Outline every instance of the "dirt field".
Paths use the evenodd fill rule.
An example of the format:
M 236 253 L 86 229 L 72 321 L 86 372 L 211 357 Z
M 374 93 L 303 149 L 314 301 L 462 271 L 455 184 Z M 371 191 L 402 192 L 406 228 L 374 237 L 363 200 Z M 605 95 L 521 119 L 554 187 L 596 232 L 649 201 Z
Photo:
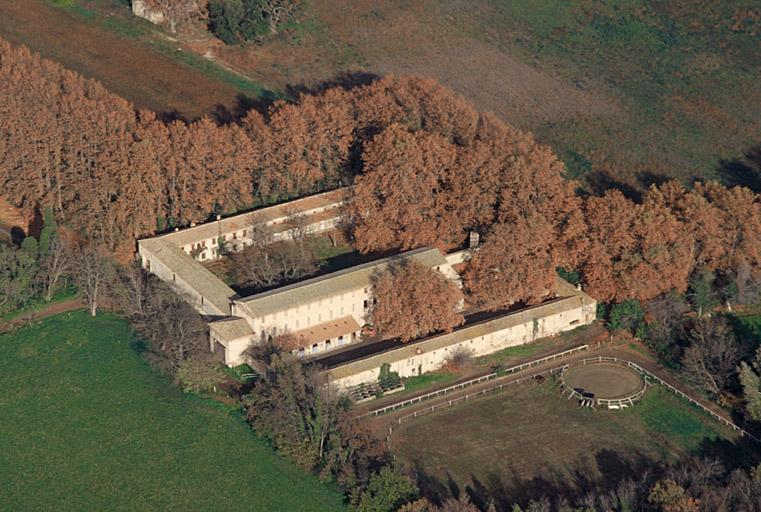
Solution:
M 642 389 L 645 384 L 641 376 L 634 371 L 622 365 L 610 364 L 590 364 L 592 365 L 570 367 L 562 376 L 567 386 L 576 389 L 581 389 L 585 392 L 592 393 L 595 398 L 610 399 L 622 398 L 633 395 Z
M 203 71 L 197 57 L 176 52 L 177 47 L 164 37 L 156 35 L 149 24 L 132 16 L 124 3 L 113 0 L 103 0 L 95 2 L 76 2 L 71 9 L 56 6 L 45 0 L 2 0 L 0 4 L 0 36 L 16 45 L 23 44 L 35 51 L 87 77 L 99 80 L 110 90 L 130 100 L 139 108 L 146 108 L 161 113 L 174 113 L 190 118 L 222 109 L 235 109 L 239 101 L 237 95 L 255 93 L 252 85 L 242 79 L 240 84 L 229 83 L 213 74 L 213 70 Z
M 672 460 L 687 453 L 721 443 L 719 436 L 732 437 L 722 427 L 659 387 L 651 388 L 641 403 L 624 411 L 595 411 L 577 407 L 576 402 L 565 400 L 551 382 L 540 385 L 528 384 L 505 392 L 418 418 L 402 425 L 392 436 L 392 450 L 411 466 L 421 472 L 429 495 L 444 495 L 467 490 L 486 502 L 492 497 L 497 501 L 498 509 L 510 509 L 512 501 L 523 501 L 544 495 L 579 494 L 593 486 L 603 490 L 624 476 L 637 474 L 645 465 Z

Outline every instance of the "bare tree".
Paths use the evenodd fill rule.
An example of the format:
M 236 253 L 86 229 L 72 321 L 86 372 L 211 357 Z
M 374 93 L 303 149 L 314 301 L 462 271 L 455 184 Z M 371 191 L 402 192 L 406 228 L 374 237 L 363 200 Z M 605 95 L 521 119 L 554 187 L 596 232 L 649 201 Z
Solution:
M 299 6 L 299 1 L 295 0 L 267 0 L 261 3 L 261 8 L 263 12 L 264 16 L 268 23 L 269 29 L 272 34 L 277 33 L 279 27 L 284 23 L 295 18 L 295 12 Z
M 71 268 L 71 274 L 87 305 L 92 316 L 96 315 L 99 303 L 103 295 L 105 285 L 112 269 L 111 265 L 100 253 L 97 248 L 91 245 L 81 245 L 73 248 L 71 255 L 73 262 Z
M 705 317 L 697 319 L 688 334 L 690 345 L 685 351 L 682 360 L 685 374 L 690 381 L 706 391 L 715 398 L 719 396 L 722 391 L 727 385 L 734 372 L 740 358 L 735 337 L 731 327 L 723 317 Z
M 174 371 L 190 357 L 198 358 L 208 356 L 208 338 L 206 325 L 202 318 L 190 304 L 191 298 L 184 297 L 168 285 L 136 266 L 119 269 L 117 278 L 111 281 L 112 295 L 121 314 L 128 318 L 131 324 L 148 342 L 148 354 L 152 362 L 163 369 Z
M 44 255 L 40 266 L 40 278 L 44 292 L 44 297 L 46 301 L 50 301 L 57 288 L 65 276 L 70 273 L 73 260 L 71 251 L 64 241 L 57 236 L 50 238 L 47 254 Z
M 233 255 L 236 279 L 245 286 L 256 288 L 268 287 L 283 282 L 292 281 L 316 272 L 319 266 L 316 260 L 311 252 L 293 242 L 276 242 L 260 248 L 250 247 L 239 253 Z
M 148 4 L 153 6 L 164 15 L 165 20 L 168 22 L 171 33 L 177 33 L 177 25 L 181 23 L 187 22 L 193 19 L 202 17 L 206 12 L 204 6 L 206 2 L 198 0 L 149 0 Z
M 312 230 L 309 221 L 308 216 L 293 209 L 294 208 L 290 208 L 286 211 L 287 219 L 287 224 L 289 228 L 290 237 L 299 247 L 303 249 L 305 243 L 309 238 L 312 233 Z
M 274 236 L 272 228 L 264 223 L 256 221 L 251 217 L 246 229 L 246 230 L 250 235 L 251 245 L 259 249 L 262 249 L 274 242 Z

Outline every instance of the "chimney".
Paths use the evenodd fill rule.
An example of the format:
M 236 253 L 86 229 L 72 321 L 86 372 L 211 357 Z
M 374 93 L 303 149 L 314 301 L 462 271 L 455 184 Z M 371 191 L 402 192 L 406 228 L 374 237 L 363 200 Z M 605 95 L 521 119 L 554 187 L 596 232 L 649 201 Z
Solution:
M 582 286 L 581 283 L 579 283 L 576 285 L 576 289 L 580 291 L 582 290 Z
M 216 215 L 216 219 L 217 221 L 221 220 L 221 215 L 217 214 L 219 215 Z
M 190 225 L 190 227 L 195 227 L 196 225 L 196 223 L 195 222 L 191 222 Z
M 475 231 L 471 231 L 469 235 L 469 247 L 470 249 L 474 249 L 478 247 L 480 242 L 480 237 L 479 233 Z

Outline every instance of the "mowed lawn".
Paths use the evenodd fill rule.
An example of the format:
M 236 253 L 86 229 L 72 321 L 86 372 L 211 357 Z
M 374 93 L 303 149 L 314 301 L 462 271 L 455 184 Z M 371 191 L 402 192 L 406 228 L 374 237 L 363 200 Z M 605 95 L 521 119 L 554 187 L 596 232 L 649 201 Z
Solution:
M 550 382 L 539 385 L 528 384 L 488 397 L 418 418 L 398 427 L 392 438 L 392 450 L 410 465 L 422 470 L 445 488 L 458 487 L 485 488 L 489 494 L 527 497 L 526 493 L 552 494 L 553 489 L 580 489 L 636 474 L 644 462 L 667 462 L 696 451 L 706 439 L 732 438 L 731 432 L 660 387 L 651 388 L 642 402 L 624 411 L 595 411 L 577 407 L 575 401 L 564 399 Z
M 98 510 L 195 510 L 330 511 L 344 509 L 340 494 L 282 459 L 249 429 L 239 413 L 214 401 L 180 392 L 176 387 L 153 371 L 135 350 L 136 339 L 123 320 L 107 315 L 90 318 L 84 311 L 52 317 L 38 324 L 0 338 L 0 510 L 69 510 L 73 511 Z

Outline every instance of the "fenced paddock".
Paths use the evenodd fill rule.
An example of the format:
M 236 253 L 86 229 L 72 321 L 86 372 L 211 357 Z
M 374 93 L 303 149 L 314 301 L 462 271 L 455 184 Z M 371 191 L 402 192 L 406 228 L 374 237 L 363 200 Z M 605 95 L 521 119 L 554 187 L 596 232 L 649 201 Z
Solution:
M 500 391 L 509 387 L 531 382 L 541 381 L 545 377 L 555 375 L 559 376 L 571 366 L 583 366 L 595 364 L 611 364 L 624 366 L 640 375 L 644 383 L 643 388 L 631 395 L 621 398 L 597 398 L 599 405 L 614 409 L 617 404 L 620 410 L 622 404 L 630 405 L 642 398 L 648 387 L 656 383 L 698 408 L 740 435 L 761 443 L 760 439 L 715 412 L 637 364 L 619 357 L 597 356 L 575 362 L 571 365 L 563 365 L 530 374 L 520 379 L 502 383 L 418 410 L 398 418 L 388 426 L 387 445 L 391 449 L 391 437 L 395 428 L 413 419 L 430 414 L 438 410 L 450 408 L 456 405 L 466 403 L 474 399 Z M 367 415 L 376 415 L 438 396 L 487 380 L 496 378 L 497 374 L 492 374 L 459 384 L 401 402 L 367 413 Z M 551 361 L 569 353 L 588 349 L 587 344 L 508 369 L 510 373 L 535 366 L 541 362 Z
M 596 405 L 608 409 L 619 410 L 633 405 L 643 397 L 649 383 L 648 377 L 630 365 L 629 361 L 623 361 L 616 358 L 598 358 L 588 358 L 564 367 L 559 374 L 559 383 L 563 396 L 568 393 L 568 399 L 575 398 L 581 403 L 592 407 Z

